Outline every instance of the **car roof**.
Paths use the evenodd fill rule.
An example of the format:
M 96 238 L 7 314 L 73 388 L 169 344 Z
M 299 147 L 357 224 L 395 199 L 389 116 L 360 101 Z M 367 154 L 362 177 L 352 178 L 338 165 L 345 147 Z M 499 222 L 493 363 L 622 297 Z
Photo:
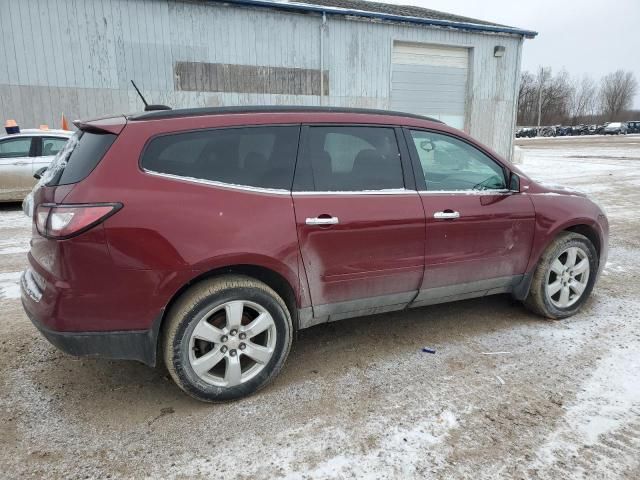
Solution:
M 444 123 L 437 119 L 425 116 L 402 112 L 376 109 L 333 107 L 307 106 L 229 106 L 227 107 L 217 107 L 187 108 L 183 109 L 150 111 L 128 115 L 127 119 L 132 121 L 169 119 L 196 116 L 205 116 L 229 114 L 260 113 L 333 113 L 356 114 L 366 114 L 370 115 L 402 117 L 418 119 L 438 123 Z
M 0 139 L 13 138 L 29 136 L 47 136 L 70 137 L 75 132 L 71 131 L 52 129 L 45 130 L 41 129 L 21 129 L 19 133 L 0 135 Z

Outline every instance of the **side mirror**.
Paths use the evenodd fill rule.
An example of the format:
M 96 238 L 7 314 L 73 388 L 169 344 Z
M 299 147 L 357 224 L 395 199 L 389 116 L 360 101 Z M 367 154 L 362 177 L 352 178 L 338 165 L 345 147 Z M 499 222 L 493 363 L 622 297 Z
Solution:
M 509 185 L 509 190 L 513 192 L 520 192 L 520 179 L 518 175 L 517 174 L 512 172 L 510 176 Z
M 33 175 L 34 178 L 38 180 L 39 180 L 47 169 L 47 167 L 42 167 L 36 171 Z

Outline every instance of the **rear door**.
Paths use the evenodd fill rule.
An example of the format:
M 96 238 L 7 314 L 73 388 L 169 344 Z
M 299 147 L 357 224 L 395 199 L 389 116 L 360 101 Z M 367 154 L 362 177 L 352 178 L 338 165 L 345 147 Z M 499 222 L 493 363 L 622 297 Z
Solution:
M 392 127 L 337 125 L 303 127 L 301 150 L 297 163 L 293 196 L 299 243 L 308 280 L 315 318 L 334 319 L 363 314 L 403 308 L 415 297 L 423 277 L 425 229 L 424 212 L 416 190 L 405 144 L 398 145 L 397 136 L 403 132 Z
M 11 138 L 7 138 L 0 140 L 0 200 L 11 200 L 15 201 L 20 200 L 25 196 L 35 183 L 32 175 L 32 171 L 33 137 L 29 136 L 18 136 Z
M 457 137 L 429 131 L 406 130 L 406 137 L 412 152 L 427 224 L 427 234 L 425 260 L 425 273 L 420 295 L 416 300 L 417 305 L 475 292 L 507 290 L 521 279 L 528 261 L 533 240 L 535 213 L 529 197 L 508 189 L 506 169 L 486 153 Z

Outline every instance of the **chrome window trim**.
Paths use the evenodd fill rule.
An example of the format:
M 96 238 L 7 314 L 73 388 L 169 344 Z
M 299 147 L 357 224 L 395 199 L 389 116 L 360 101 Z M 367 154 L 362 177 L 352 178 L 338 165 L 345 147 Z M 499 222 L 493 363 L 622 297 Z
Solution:
M 265 193 L 281 195 L 291 195 L 291 190 L 249 186 L 233 184 L 217 181 L 204 179 L 200 179 L 193 177 L 188 177 L 179 175 L 164 173 L 146 169 L 142 169 L 143 172 L 153 176 L 184 181 L 192 183 L 208 185 L 234 190 L 245 191 L 256 193 Z
M 298 196 L 327 195 L 397 195 L 418 194 L 416 190 L 407 189 L 401 188 L 403 189 L 370 190 L 348 191 L 293 191 L 291 195 Z
M 416 190 L 402 188 L 402 189 L 373 190 L 355 191 L 292 191 L 284 189 L 274 189 L 262 187 L 257 187 L 233 184 L 217 181 L 184 176 L 159 172 L 147 169 L 142 169 L 143 173 L 153 176 L 176 180 L 180 180 L 192 183 L 201 184 L 242 191 L 247 191 L 257 193 L 265 193 L 283 195 L 297 195 L 301 196 L 314 195 L 395 195 L 418 194 Z
M 419 190 L 418 193 L 421 194 L 448 194 L 455 195 L 453 194 L 470 195 L 506 195 L 511 194 L 516 192 L 506 189 L 498 189 L 494 190 Z

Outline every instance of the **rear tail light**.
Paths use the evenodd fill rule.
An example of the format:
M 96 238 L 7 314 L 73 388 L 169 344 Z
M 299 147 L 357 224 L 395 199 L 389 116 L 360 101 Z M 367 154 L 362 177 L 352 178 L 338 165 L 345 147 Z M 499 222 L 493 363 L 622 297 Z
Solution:
M 98 224 L 102 222 L 122 208 L 122 204 L 116 203 L 102 203 L 98 204 L 68 205 L 50 205 L 44 204 L 37 207 L 36 214 L 36 226 L 39 233 L 46 237 L 56 239 L 66 239 L 77 235 L 88 230 Z

